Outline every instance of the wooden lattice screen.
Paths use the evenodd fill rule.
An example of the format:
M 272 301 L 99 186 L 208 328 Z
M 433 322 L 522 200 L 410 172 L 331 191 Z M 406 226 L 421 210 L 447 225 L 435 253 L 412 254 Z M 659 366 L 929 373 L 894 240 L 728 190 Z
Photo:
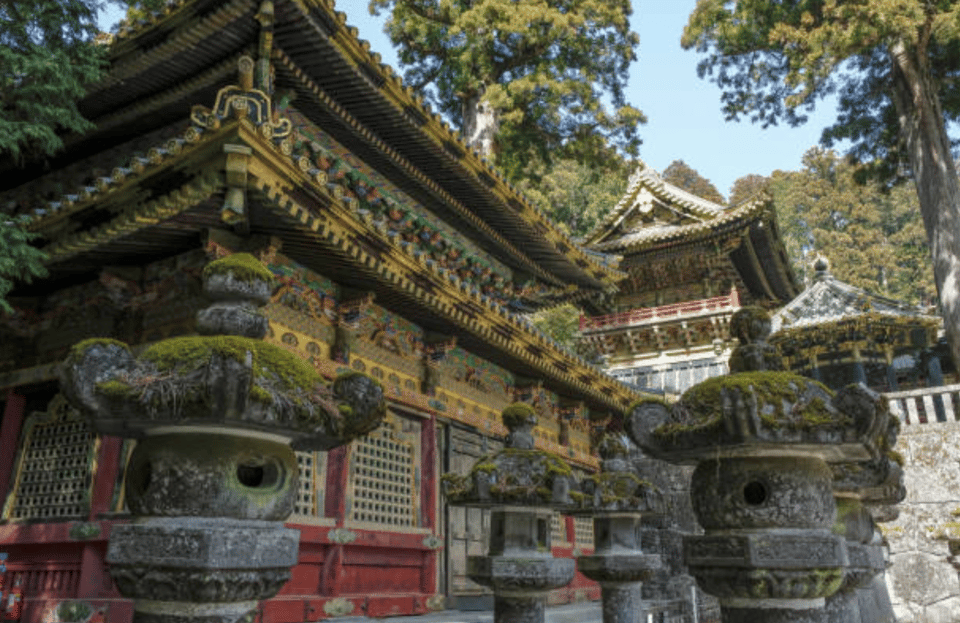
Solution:
M 347 516 L 349 520 L 394 528 L 419 526 L 419 491 L 420 443 L 421 427 L 419 422 L 398 417 L 391 414 L 386 422 L 373 432 L 354 442 L 350 450 L 350 463 L 347 504 Z
M 12 520 L 35 519 L 86 519 L 89 510 L 92 482 L 92 469 L 98 441 L 83 417 L 58 394 L 50 403 L 46 412 L 35 412 L 25 420 L 17 459 L 15 465 L 15 481 L 3 512 L 3 518 Z

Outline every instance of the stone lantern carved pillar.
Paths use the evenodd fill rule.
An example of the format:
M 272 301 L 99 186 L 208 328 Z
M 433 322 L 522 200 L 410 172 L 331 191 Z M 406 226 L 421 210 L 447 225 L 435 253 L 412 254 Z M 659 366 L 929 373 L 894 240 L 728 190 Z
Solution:
M 832 532 L 836 511 L 829 463 L 876 461 L 882 456 L 890 418 L 879 396 L 862 386 L 851 386 L 836 394 L 817 382 L 786 372 L 764 339 L 769 332 L 769 318 L 762 309 L 746 307 L 735 313 L 730 327 L 742 344 L 731 356 L 732 375 L 707 380 L 687 391 L 675 406 L 651 399 L 641 402 L 627 417 L 627 432 L 646 453 L 669 462 L 696 464 L 690 488 L 694 512 L 706 534 L 685 538 L 685 562 L 703 590 L 719 598 L 724 623 L 809 623 L 826 621 L 825 599 L 839 590 L 848 561 L 846 540 Z
M 837 517 L 833 532 L 846 538 L 849 561 L 840 590 L 827 599 L 828 622 L 833 623 L 891 623 L 895 621 L 885 585 L 879 587 L 874 581 L 881 577 L 886 567 L 882 543 L 874 518 L 865 502 L 895 504 L 902 500 L 905 491 L 902 485 L 902 472 L 894 461 L 886 455 L 877 460 L 864 463 L 839 463 L 832 465 L 834 491 L 837 504 Z M 888 430 L 889 434 L 883 445 L 888 449 L 895 445 L 898 420 L 891 418 L 892 425 Z
M 468 558 L 468 577 L 479 584 L 490 587 L 494 593 L 494 623 L 544 623 L 546 592 L 569 584 L 574 577 L 575 561 L 571 559 L 557 559 L 552 556 L 550 522 L 553 511 L 572 508 L 571 488 L 574 483 L 571 469 L 562 459 L 548 452 L 534 449 L 533 429 L 537 422 L 533 407 L 524 403 L 515 403 L 503 411 L 503 422 L 510 432 L 503 450 L 493 455 L 481 457 L 466 476 L 448 474 L 443 477 L 443 490 L 450 504 L 487 508 L 491 509 L 491 533 L 488 555 Z
M 622 435 L 608 433 L 601 441 L 598 448 L 602 461 L 602 473 L 585 478 L 581 484 L 582 493 L 576 496 L 580 507 L 571 513 L 594 517 L 594 555 L 578 557 L 577 566 L 581 573 L 601 585 L 603 610 L 603 623 L 636 623 L 644 620 L 641 599 L 641 586 L 660 566 L 659 555 L 643 553 L 638 542 L 638 528 L 641 517 L 658 511 L 661 506 L 659 492 L 652 484 L 645 482 L 629 471 L 628 448 Z
M 376 381 L 360 374 L 341 375 L 329 388 L 310 365 L 279 347 L 261 341 L 269 325 L 258 309 L 270 299 L 273 277 L 252 255 L 237 254 L 209 263 L 204 272 L 204 291 L 213 303 L 198 314 L 198 335 L 161 341 L 134 357 L 125 343 L 100 338 L 77 343 L 60 369 L 61 384 L 66 397 L 85 413 L 98 433 L 138 438 L 127 473 L 126 494 L 135 522 L 113 528 L 107 554 L 111 574 L 122 596 L 134 599 L 135 623 L 235 623 L 252 621 L 257 601 L 273 597 L 288 579 L 298 556 L 299 532 L 282 525 L 294 508 L 298 475 L 294 450 L 329 450 L 377 428 L 386 413 L 383 391 Z

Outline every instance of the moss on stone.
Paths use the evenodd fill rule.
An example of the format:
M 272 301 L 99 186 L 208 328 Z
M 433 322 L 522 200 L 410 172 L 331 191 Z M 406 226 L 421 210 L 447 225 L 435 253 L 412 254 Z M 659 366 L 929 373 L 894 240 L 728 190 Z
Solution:
M 203 277 L 208 278 L 213 275 L 232 273 L 237 280 L 248 283 L 258 281 L 273 283 L 275 279 L 274 275 L 256 258 L 252 255 L 247 253 L 236 253 L 207 264 L 203 270 Z
M 112 379 L 107 381 L 101 382 L 96 384 L 96 389 L 99 394 L 110 397 L 117 398 L 124 398 L 130 396 L 136 391 L 134 387 L 127 383 L 118 379 Z
M 901 467 L 905 466 L 905 460 L 902 454 L 895 450 L 890 449 L 886 451 L 886 456 L 891 460 Z
M 497 465 L 494 463 L 489 461 L 489 457 L 485 457 L 487 460 L 482 459 L 476 463 L 473 467 L 471 471 L 473 473 L 483 473 L 488 474 L 497 472 Z
M 772 428 L 810 429 L 837 424 L 836 415 L 820 397 L 814 397 L 800 410 L 798 418 L 784 412 L 784 403 L 795 404 L 801 399 L 804 389 L 812 384 L 818 385 L 826 394 L 831 394 L 827 388 L 811 380 L 793 373 L 764 371 L 760 372 L 746 372 L 709 379 L 686 391 L 680 400 L 685 412 L 695 417 L 694 421 L 687 423 L 687 430 L 697 429 L 713 423 L 717 423 L 723 418 L 723 407 L 722 394 L 724 390 L 737 390 L 744 396 L 754 391 L 757 397 L 761 422 Z M 772 407 L 774 411 L 763 411 L 764 407 Z
M 632 403 L 625 413 L 630 414 L 638 408 L 646 404 L 658 404 L 663 406 L 668 409 L 672 407 L 671 403 L 662 398 L 653 396 L 647 396 Z
M 265 404 L 269 404 L 273 401 L 273 397 L 270 392 L 254 384 L 249 391 L 249 396 L 251 400 Z
M 849 514 L 857 510 L 861 506 L 860 502 L 846 498 L 836 498 L 836 512 L 832 532 L 837 535 L 842 536 L 846 536 L 846 519 Z
M 110 338 L 97 337 L 83 340 L 75 344 L 69 351 L 69 357 L 75 359 L 81 357 L 84 352 L 92 346 L 101 345 L 112 345 L 117 346 L 129 352 L 129 347 L 125 342 Z
M 262 378 L 276 377 L 287 390 L 299 389 L 309 394 L 318 385 L 323 383 L 322 379 L 310 363 L 277 346 L 255 339 L 236 336 L 222 336 L 195 336 L 175 338 L 159 342 L 142 353 L 141 360 L 150 362 L 161 372 L 187 373 L 199 369 L 216 356 L 226 357 L 242 363 L 251 354 L 253 376 Z
M 503 410 L 502 415 L 502 420 L 505 426 L 509 429 L 517 428 L 527 424 L 535 425 L 537 420 L 535 411 L 532 406 L 526 403 L 519 402 L 510 405 Z

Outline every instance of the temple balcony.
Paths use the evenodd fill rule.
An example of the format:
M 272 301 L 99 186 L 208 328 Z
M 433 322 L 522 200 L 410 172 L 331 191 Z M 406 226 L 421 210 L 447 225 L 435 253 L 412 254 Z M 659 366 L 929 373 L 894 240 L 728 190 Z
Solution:
M 596 332 L 625 329 L 712 316 L 722 312 L 731 314 L 740 307 L 740 298 L 735 288 L 729 294 L 705 299 L 695 300 L 654 307 L 639 308 L 623 312 L 599 316 L 580 316 L 579 329 L 584 334 Z

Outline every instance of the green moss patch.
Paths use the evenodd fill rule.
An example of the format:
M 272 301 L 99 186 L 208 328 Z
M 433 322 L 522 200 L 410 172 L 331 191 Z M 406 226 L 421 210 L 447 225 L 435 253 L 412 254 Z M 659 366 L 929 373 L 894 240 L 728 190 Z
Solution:
M 526 403 L 517 402 L 505 408 L 502 413 L 502 420 L 505 426 L 509 429 L 517 428 L 527 424 L 536 425 L 536 413 L 532 406 Z
M 157 343 L 143 352 L 140 359 L 151 363 L 161 372 L 188 373 L 204 366 L 216 355 L 244 363 L 250 352 L 254 377 L 275 378 L 287 389 L 299 389 L 310 394 L 317 385 L 323 384 L 322 378 L 310 364 L 293 354 L 277 346 L 255 339 L 236 336 L 190 336 L 170 339 Z
M 788 372 L 747 372 L 709 379 L 687 391 L 681 398 L 684 412 L 695 419 L 685 424 L 691 427 L 703 427 L 720 421 L 723 416 L 722 390 L 735 390 L 744 395 L 755 392 L 760 409 L 768 408 L 760 413 L 761 422 L 772 428 L 808 429 L 844 423 L 837 420 L 838 414 L 828 406 L 821 396 L 814 396 L 806 402 L 803 398 L 804 390 L 813 385 L 822 389 L 826 396 L 832 395 L 827 388 L 801 376 Z M 794 407 L 790 413 L 785 410 L 790 406 Z
M 69 357 L 75 359 L 81 357 L 86 350 L 97 345 L 112 345 L 117 346 L 129 352 L 129 347 L 125 342 L 110 338 L 97 337 L 83 340 L 75 344 L 70 350 Z
M 213 275 L 232 273 L 237 280 L 244 282 L 265 281 L 271 284 L 275 279 L 273 273 L 266 268 L 256 257 L 247 253 L 236 253 L 207 264 L 203 270 L 203 277 L 208 278 Z

